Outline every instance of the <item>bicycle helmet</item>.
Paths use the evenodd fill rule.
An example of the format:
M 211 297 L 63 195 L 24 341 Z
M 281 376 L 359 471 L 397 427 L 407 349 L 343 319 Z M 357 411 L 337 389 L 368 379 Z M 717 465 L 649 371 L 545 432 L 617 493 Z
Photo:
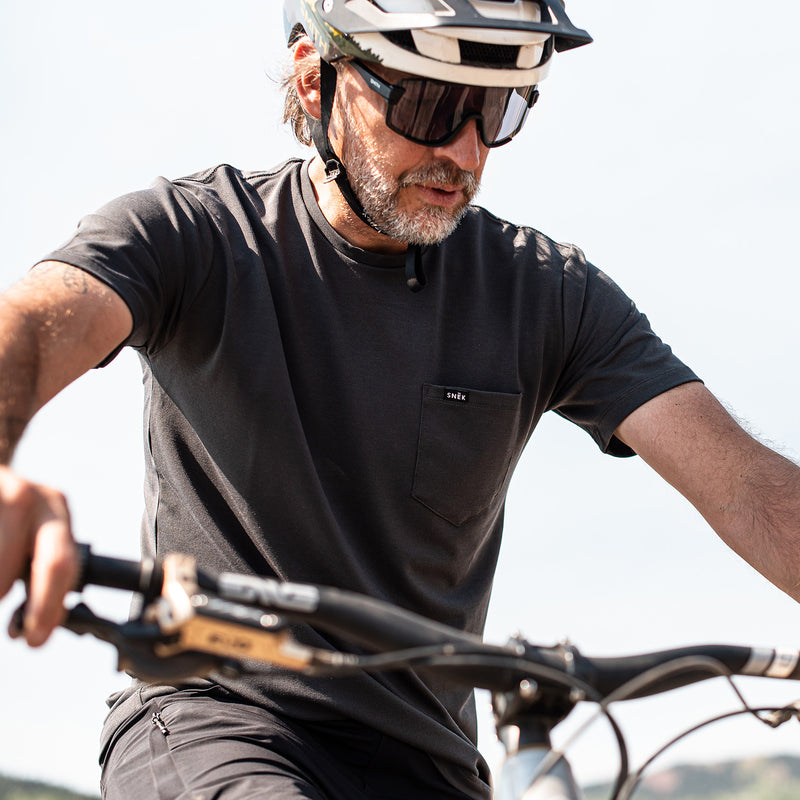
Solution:
M 283 19 L 290 44 L 302 29 L 311 39 L 324 61 L 331 62 L 344 57 L 379 63 L 397 70 L 449 82 L 477 86 L 528 86 L 536 84 L 546 76 L 553 51 L 564 51 L 593 41 L 588 33 L 575 27 L 568 18 L 561 0 L 285 0 Z
M 335 181 L 348 205 L 361 220 L 382 234 L 389 235 L 366 212 L 352 188 L 339 155 L 334 150 L 328 135 L 337 79 L 332 63 L 342 59 L 381 64 L 388 68 L 430 80 L 473 87 L 519 88 L 527 103 L 517 126 L 509 136 L 493 143 L 502 144 L 521 128 L 524 115 L 537 98 L 536 84 L 546 77 L 552 54 L 592 42 L 589 33 L 574 26 L 566 15 L 562 0 L 284 0 L 284 23 L 289 47 L 305 33 L 320 55 L 321 120 L 306 116 L 312 139 L 325 164 L 327 181 Z M 409 246 L 406 258 L 406 280 L 411 289 L 418 292 L 425 284 L 419 245 Z

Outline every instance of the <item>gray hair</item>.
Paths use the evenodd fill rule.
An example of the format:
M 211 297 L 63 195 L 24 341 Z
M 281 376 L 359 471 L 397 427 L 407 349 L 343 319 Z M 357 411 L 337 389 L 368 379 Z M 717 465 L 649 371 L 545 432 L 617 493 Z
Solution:
M 302 36 L 291 48 L 289 58 L 280 83 L 280 87 L 284 92 L 284 101 L 283 122 L 289 124 L 293 134 L 297 141 L 306 146 L 313 145 L 308 121 L 296 88 L 297 81 L 301 79 L 307 79 L 311 77 L 319 79 L 320 65 L 320 59 L 318 54 L 315 50 L 297 61 L 294 56 L 298 43 L 308 37 Z

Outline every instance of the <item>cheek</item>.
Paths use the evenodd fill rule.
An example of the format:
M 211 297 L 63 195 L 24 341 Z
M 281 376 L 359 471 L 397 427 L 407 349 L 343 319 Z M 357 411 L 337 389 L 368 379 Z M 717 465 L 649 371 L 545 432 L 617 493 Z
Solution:
M 331 123 L 331 131 L 335 136 L 337 145 L 341 144 L 343 135 L 358 136 L 364 151 L 368 153 L 385 168 L 390 167 L 392 172 L 397 175 L 426 158 L 427 148 L 414 144 L 388 128 L 385 123 L 386 105 L 382 98 L 374 92 L 366 94 L 359 91 L 348 82 L 342 86 L 337 98 Z M 342 122 L 345 113 L 347 117 L 346 125 Z
M 340 75 L 338 79 L 336 100 L 332 114 L 330 132 L 341 143 L 343 136 L 358 136 L 365 144 L 371 140 L 369 133 L 374 130 L 383 119 L 383 111 L 376 107 L 372 97 L 364 95 L 353 86 L 351 81 Z M 378 100 L 382 99 L 375 95 Z

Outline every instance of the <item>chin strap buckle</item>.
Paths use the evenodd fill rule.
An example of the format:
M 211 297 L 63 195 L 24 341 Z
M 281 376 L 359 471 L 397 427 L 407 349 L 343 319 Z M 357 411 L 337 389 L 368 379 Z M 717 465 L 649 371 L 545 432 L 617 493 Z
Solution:
M 326 176 L 323 182 L 327 184 L 336 180 L 341 173 L 341 165 L 337 159 L 329 159 L 325 164 L 325 174 Z

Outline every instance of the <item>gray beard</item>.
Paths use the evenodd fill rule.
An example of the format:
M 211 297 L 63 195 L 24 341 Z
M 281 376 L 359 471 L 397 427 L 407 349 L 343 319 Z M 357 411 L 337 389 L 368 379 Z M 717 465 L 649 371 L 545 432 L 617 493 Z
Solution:
M 442 160 L 404 173 L 398 178 L 392 177 L 389 158 L 383 153 L 374 154 L 367 152 L 359 136 L 351 129 L 345 113 L 342 157 L 350 184 L 370 221 L 382 232 L 396 240 L 411 245 L 432 245 L 440 243 L 452 233 L 465 215 L 468 204 L 478 192 L 479 184 L 474 172 L 462 170 L 449 161 Z M 401 189 L 417 183 L 429 185 L 444 184 L 461 187 L 464 194 L 464 201 L 454 208 L 426 205 L 412 212 L 398 209 L 398 197 Z

